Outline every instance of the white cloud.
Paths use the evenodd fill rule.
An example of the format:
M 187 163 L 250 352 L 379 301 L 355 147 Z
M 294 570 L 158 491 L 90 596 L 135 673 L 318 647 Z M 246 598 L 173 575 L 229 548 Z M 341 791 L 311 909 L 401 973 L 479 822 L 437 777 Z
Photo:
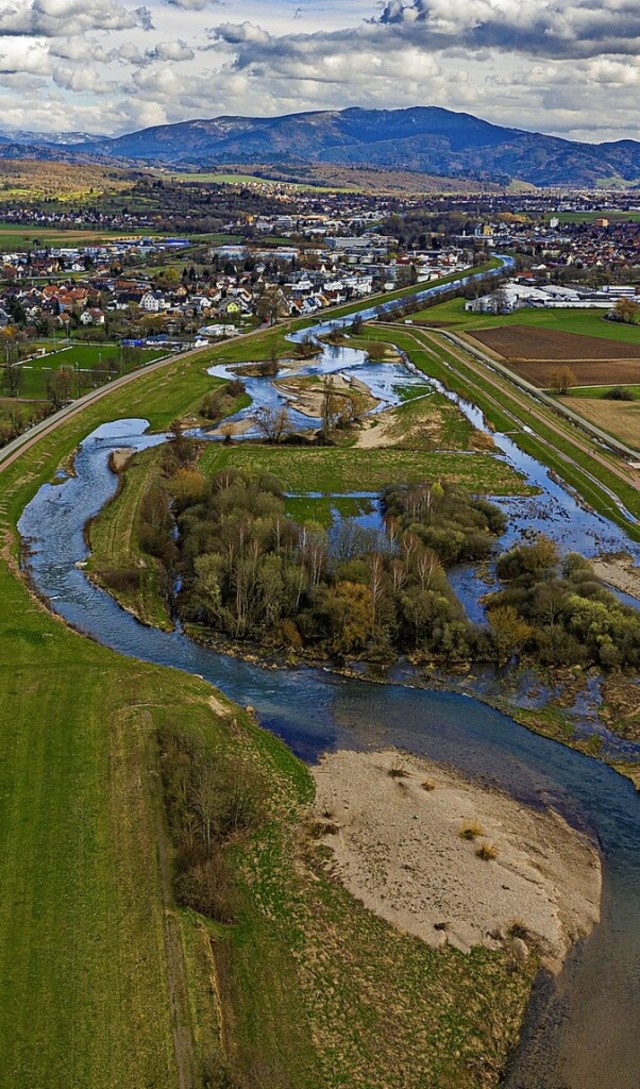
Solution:
M 57 37 L 66 37 L 83 34 L 90 30 L 115 31 L 137 28 L 150 29 L 152 25 L 150 10 L 144 6 L 128 10 L 117 0 L 32 0 L 32 3 L 22 3 L 0 9 L 0 36 Z
M 590 133 L 592 137 L 636 135 L 636 103 L 640 72 L 640 0 L 387 0 L 187 0 L 148 0 L 149 8 L 124 0 L 6 0 L 0 15 L 0 103 L 4 123 L 22 127 L 75 128 L 114 132 L 197 116 L 211 117 L 222 114 L 271 115 L 308 109 L 340 109 L 348 106 L 395 107 L 432 104 L 473 112 L 499 123 L 566 134 Z

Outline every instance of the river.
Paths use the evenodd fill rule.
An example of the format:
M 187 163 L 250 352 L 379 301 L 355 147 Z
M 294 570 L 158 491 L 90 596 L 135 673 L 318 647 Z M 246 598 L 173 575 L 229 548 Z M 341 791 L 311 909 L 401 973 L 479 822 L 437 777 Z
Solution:
M 336 747 L 373 748 L 392 745 L 454 765 L 463 772 L 506 790 L 525 804 L 553 806 L 576 826 L 590 832 L 599 842 L 604 864 L 602 922 L 588 941 L 574 950 L 554 988 L 541 987 L 534 996 L 522 1044 L 506 1083 L 512 1089 L 636 1089 L 640 1080 L 640 896 L 640 802 L 632 784 L 598 762 L 530 732 L 476 700 L 460 694 L 427 691 L 403 685 L 380 685 L 344 679 L 322 670 L 303 669 L 272 671 L 200 647 L 178 631 L 169 633 L 142 626 L 103 591 L 89 583 L 80 566 L 87 554 L 83 531 L 87 519 L 98 512 L 115 491 L 116 479 L 107 466 L 110 450 L 126 447 L 142 448 L 163 441 L 163 436 L 147 435 L 145 420 L 124 420 L 100 427 L 82 442 L 75 460 L 75 475 L 61 483 L 43 486 L 23 513 L 18 529 L 30 546 L 29 567 L 37 589 L 49 599 L 52 608 L 78 629 L 123 654 L 204 676 L 238 702 L 255 706 L 262 724 L 284 739 L 300 757 L 312 763 L 323 752 Z M 503 501 L 509 513 L 511 538 L 536 527 L 589 554 L 609 547 L 638 552 L 621 530 L 585 510 L 532 459 L 522 454 L 506 436 L 495 436 L 503 454 L 543 490 L 535 499 Z M 640 757 L 640 746 L 625 745 L 625 753 Z

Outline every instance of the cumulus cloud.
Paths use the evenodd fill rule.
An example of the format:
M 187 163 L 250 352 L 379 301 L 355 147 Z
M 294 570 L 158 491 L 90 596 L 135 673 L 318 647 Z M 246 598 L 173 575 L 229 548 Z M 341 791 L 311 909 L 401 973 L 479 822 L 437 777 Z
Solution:
M 181 38 L 174 41 L 157 42 L 154 46 L 136 54 L 125 46 L 121 47 L 117 52 L 118 59 L 125 60 L 137 65 L 146 65 L 161 62 L 167 64 L 180 63 L 193 60 L 196 52 Z
M 441 49 L 461 45 L 469 49 L 490 48 L 551 57 L 585 57 L 601 54 L 636 54 L 640 45 L 640 6 L 636 0 L 547 0 L 546 4 L 537 0 L 412 0 L 408 3 L 398 0 L 389 0 L 380 16 L 379 25 L 388 26 L 395 35 L 407 33 L 426 47 Z
M 2 122 L 32 128 L 41 116 L 48 126 L 116 132 L 151 124 L 226 113 L 272 115 L 308 109 L 340 109 L 350 105 L 388 107 L 432 104 L 474 112 L 500 124 L 577 135 L 589 124 L 590 134 L 635 135 L 637 87 L 640 83 L 640 0 L 380 0 L 308 0 L 303 6 L 299 0 L 148 0 L 150 8 L 133 6 L 140 0 L 0 0 L 0 54 Z M 17 90 L 19 79 L 26 90 L 22 98 Z M 157 29 L 151 41 L 152 17 Z
M 151 13 L 145 6 L 127 10 L 118 0 L 33 0 L 33 2 L 0 8 L 0 36 L 53 37 L 69 37 L 73 35 L 80 35 L 92 30 L 107 31 L 111 32 L 139 28 L 146 30 L 152 29 Z

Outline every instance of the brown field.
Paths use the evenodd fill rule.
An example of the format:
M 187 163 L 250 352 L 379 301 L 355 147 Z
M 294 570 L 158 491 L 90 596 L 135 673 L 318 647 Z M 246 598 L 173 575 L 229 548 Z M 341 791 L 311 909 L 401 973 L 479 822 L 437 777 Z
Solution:
M 566 361 L 582 365 L 582 361 L 640 360 L 640 346 L 597 337 L 563 332 L 523 325 L 513 325 L 468 332 L 472 337 L 503 357 L 512 361 L 540 361 L 551 362 Z
M 624 443 L 633 447 L 640 447 L 640 402 L 618 402 L 580 397 L 562 397 L 562 403 L 594 424 L 617 438 Z
M 581 386 L 640 384 L 640 360 L 590 360 L 572 359 L 567 362 L 576 378 L 574 385 Z M 550 387 L 550 373 L 558 366 L 552 360 L 517 360 L 509 359 L 506 363 L 514 373 L 540 388 L 544 389 Z

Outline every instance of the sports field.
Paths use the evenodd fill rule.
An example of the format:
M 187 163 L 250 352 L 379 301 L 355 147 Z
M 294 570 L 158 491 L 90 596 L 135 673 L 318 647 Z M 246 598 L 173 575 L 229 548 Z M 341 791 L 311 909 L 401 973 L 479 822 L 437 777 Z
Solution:
M 28 399 L 43 400 L 48 399 L 47 384 L 53 374 L 60 370 L 71 370 L 73 379 L 71 396 L 77 396 L 78 388 L 83 389 L 87 384 L 88 372 L 104 369 L 103 382 L 107 375 L 110 359 L 120 366 L 121 358 L 121 350 L 119 344 L 76 344 L 76 345 L 56 347 L 50 351 L 48 344 L 46 354 L 15 365 L 20 373 L 19 397 Z M 141 349 L 140 361 L 135 365 L 145 365 L 167 354 L 163 349 Z

